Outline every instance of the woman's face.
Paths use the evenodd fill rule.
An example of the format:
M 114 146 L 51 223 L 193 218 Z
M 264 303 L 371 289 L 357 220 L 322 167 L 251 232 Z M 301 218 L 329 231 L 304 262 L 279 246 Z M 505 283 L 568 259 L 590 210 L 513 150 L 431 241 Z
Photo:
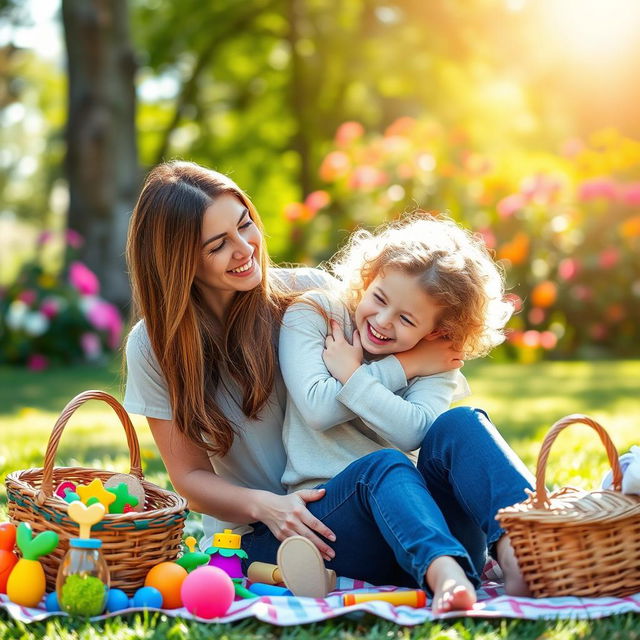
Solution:
M 201 235 L 201 253 L 195 279 L 209 306 L 219 315 L 223 315 L 235 292 L 251 290 L 260 284 L 262 276 L 260 264 L 260 255 L 262 243 L 262 235 L 251 219 L 248 209 L 238 198 L 230 194 L 223 194 L 214 201 L 204 213 Z

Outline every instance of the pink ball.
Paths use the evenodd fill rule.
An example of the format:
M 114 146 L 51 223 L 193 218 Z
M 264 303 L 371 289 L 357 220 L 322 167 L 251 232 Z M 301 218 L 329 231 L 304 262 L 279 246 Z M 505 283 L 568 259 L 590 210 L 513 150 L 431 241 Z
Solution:
M 184 607 L 194 615 L 206 619 L 210 619 L 224 615 L 233 601 L 235 595 L 234 584 L 228 575 L 219 568 L 210 566 L 201 566 L 192 571 L 184 580 L 181 587 L 181 596 Z

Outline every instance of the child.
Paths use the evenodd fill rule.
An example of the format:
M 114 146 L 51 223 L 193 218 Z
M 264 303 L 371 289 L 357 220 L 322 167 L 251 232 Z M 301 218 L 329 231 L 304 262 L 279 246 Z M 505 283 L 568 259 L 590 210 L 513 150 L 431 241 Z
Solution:
M 435 419 L 449 408 L 451 401 L 469 393 L 465 380 L 459 371 L 464 360 L 484 355 L 504 339 L 503 329 L 512 312 L 512 306 L 504 301 L 503 277 L 480 240 L 449 220 L 417 214 L 383 227 L 374 234 L 363 231 L 356 232 L 330 264 L 339 281 L 336 291 L 306 293 L 286 311 L 280 335 L 279 360 L 288 395 L 282 434 L 288 460 L 282 481 L 288 492 L 314 487 L 336 476 L 353 462 L 377 450 L 395 448 L 407 453 L 418 448 Z M 455 585 L 444 595 L 444 588 L 436 587 L 437 610 L 469 607 L 476 599 L 471 583 L 455 576 Z
M 377 449 L 391 447 L 408 452 L 418 448 L 431 422 L 454 401 L 469 394 L 467 382 L 458 370 L 465 360 L 481 356 L 504 340 L 503 329 L 512 312 L 512 306 L 503 300 L 503 282 L 500 272 L 480 240 L 447 219 L 415 215 L 381 228 L 375 235 L 362 230 L 355 233 L 330 264 L 341 287 L 336 292 L 309 292 L 287 310 L 281 331 L 279 353 L 281 369 L 289 395 L 283 431 L 288 463 L 282 480 L 288 491 L 312 487 L 337 474 L 354 460 Z

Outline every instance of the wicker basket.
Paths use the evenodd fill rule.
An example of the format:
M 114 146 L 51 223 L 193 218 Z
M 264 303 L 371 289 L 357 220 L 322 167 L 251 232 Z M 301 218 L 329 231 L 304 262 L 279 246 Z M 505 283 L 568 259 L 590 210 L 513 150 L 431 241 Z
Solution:
M 558 421 L 549 431 L 542 445 L 536 469 L 536 492 L 530 492 L 527 500 L 499 511 L 496 517 L 509 536 L 525 580 L 534 597 L 572 596 L 593 597 L 615 596 L 621 597 L 640 592 L 640 497 L 621 493 L 622 476 L 616 449 L 604 428 L 594 420 L 582 415 L 570 415 Z M 565 486 L 549 495 L 545 487 L 545 472 L 551 445 L 562 430 L 573 423 L 583 423 L 596 430 L 606 450 L 613 473 L 613 489 L 588 492 Z
M 92 527 L 92 536 L 102 540 L 102 550 L 111 575 L 111 586 L 122 589 L 130 595 L 143 585 L 146 574 L 158 562 L 175 560 L 180 548 L 182 531 L 187 512 L 185 499 L 144 480 L 141 468 L 139 444 L 131 421 L 126 411 L 116 399 L 103 391 L 85 391 L 69 402 L 54 425 L 44 458 L 44 467 L 17 471 L 6 476 L 9 518 L 15 523 L 30 522 L 35 533 L 50 529 L 60 536 L 60 543 L 55 551 L 41 558 L 47 581 L 47 590 L 54 589 L 59 563 L 67 550 L 69 538 L 78 537 L 78 525 L 67 516 L 65 502 L 53 494 L 54 487 L 64 480 L 86 485 L 96 478 L 106 481 L 114 472 L 77 467 L 54 467 L 54 460 L 63 430 L 74 411 L 88 400 L 95 399 L 106 402 L 113 408 L 124 428 L 130 453 L 130 474 L 140 480 L 145 492 L 145 511 L 120 514 L 107 514 L 102 521 Z

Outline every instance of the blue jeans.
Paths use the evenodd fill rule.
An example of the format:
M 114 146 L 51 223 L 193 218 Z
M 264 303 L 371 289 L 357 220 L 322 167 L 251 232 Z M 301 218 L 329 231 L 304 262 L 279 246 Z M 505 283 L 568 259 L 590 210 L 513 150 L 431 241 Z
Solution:
M 330 544 L 337 555 L 325 565 L 339 575 L 363 580 L 372 583 L 426 588 L 425 576 L 427 568 L 435 558 L 445 555 L 454 557 L 477 587 L 487 552 L 503 533 L 494 517 L 498 509 L 518 502 L 526 498 L 524 488 L 532 488 L 533 478 L 501 436 L 483 411 L 460 406 L 442 414 L 429 429 L 422 444 L 416 466 L 401 452 L 389 448 L 374 452 L 354 462 L 339 474 L 322 485 L 327 490 L 323 499 L 307 503 L 307 508 L 336 534 L 336 541 Z M 263 523 L 255 523 L 253 533 L 244 535 L 241 543 L 249 557 L 247 563 L 258 561 L 274 563 L 279 542 Z

